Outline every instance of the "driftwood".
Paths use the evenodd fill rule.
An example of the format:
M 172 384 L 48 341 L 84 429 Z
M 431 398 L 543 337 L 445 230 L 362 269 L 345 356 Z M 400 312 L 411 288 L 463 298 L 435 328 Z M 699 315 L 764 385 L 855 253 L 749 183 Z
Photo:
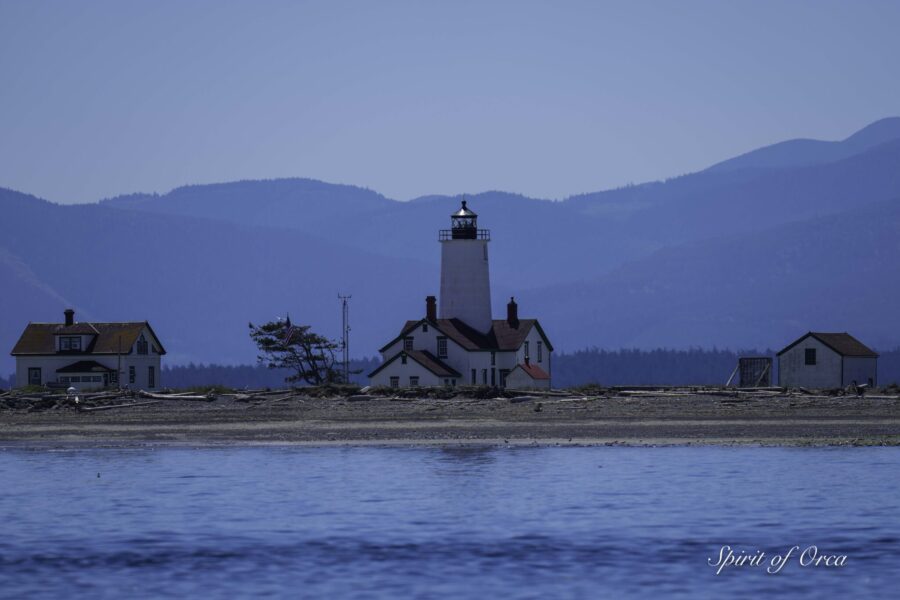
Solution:
M 210 402 L 215 400 L 215 395 L 191 395 L 189 396 L 185 395 L 175 396 L 168 394 L 151 393 L 140 389 L 137 393 L 140 397 L 161 400 L 173 400 L 196 401 L 203 401 Z
M 104 393 L 82 394 L 75 394 L 80 400 L 85 401 L 89 401 L 113 399 L 121 398 L 126 397 L 126 392 L 105 392 Z
M 293 394 L 289 394 L 277 398 L 262 400 L 256 403 L 258 405 L 266 405 L 274 403 L 292 399 L 298 397 Z M 297 400 L 302 403 L 304 400 Z
M 150 401 L 113 405 L 104 405 L 93 407 L 81 407 L 79 411 L 90 412 L 117 409 L 153 405 L 162 403 L 160 400 L 154 400 Z

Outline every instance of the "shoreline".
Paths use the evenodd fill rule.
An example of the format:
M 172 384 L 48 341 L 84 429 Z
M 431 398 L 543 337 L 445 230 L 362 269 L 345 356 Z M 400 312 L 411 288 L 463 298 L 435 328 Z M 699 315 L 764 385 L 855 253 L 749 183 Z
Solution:
M 170 446 L 379 446 L 383 447 L 472 446 L 520 447 L 599 446 L 656 447 L 687 446 L 900 446 L 900 397 L 782 397 L 740 399 L 698 394 L 675 397 L 649 394 L 638 397 L 536 397 L 528 400 L 499 398 L 446 400 L 375 397 L 360 402 L 347 398 L 315 398 L 300 396 L 250 402 L 226 395 L 209 402 L 166 400 L 154 405 L 95 412 L 64 408 L 42 411 L 0 410 L 0 449 L 57 446 L 165 447 Z

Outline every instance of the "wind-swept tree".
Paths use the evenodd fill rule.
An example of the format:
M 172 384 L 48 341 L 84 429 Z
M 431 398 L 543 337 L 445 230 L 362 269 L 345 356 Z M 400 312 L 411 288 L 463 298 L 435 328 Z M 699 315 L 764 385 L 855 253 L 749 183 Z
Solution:
M 341 382 L 341 375 L 335 368 L 335 351 L 339 349 L 339 344 L 311 331 L 310 325 L 293 325 L 289 318 L 273 321 L 257 326 L 250 322 L 250 336 L 259 349 L 258 362 L 270 369 L 288 369 L 294 373 L 284 379 L 290 383 L 302 381 L 312 385 Z

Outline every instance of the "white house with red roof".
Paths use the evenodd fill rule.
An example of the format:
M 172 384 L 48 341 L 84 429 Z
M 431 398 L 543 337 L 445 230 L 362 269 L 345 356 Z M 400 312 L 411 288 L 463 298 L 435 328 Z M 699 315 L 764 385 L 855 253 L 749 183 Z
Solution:
M 16 385 L 21 388 L 27 385 L 73 387 L 79 390 L 113 387 L 127 387 L 152 390 L 161 387 L 160 373 L 161 357 L 166 351 L 148 322 L 75 322 L 73 309 L 66 309 L 64 313 L 65 320 L 61 323 L 29 323 L 11 352 L 16 361 Z
M 493 319 L 491 312 L 488 249 L 490 231 L 477 228 L 477 216 L 463 200 L 461 209 L 451 216 L 451 229 L 438 232 L 442 250 L 440 293 L 440 311 L 435 296 L 427 296 L 424 317 L 406 322 L 397 336 L 381 348 L 383 363 L 369 374 L 371 385 L 397 387 L 476 385 L 528 389 L 549 389 L 551 381 L 551 356 L 553 347 L 537 319 L 519 319 L 517 303 L 511 297 L 505 319 Z

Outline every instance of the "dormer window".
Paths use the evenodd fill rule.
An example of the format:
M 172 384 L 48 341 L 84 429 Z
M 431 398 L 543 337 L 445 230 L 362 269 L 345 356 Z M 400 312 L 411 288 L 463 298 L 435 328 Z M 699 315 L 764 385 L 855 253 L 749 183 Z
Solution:
M 137 343 L 137 354 L 144 355 L 148 354 L 148 343 L 145 338 L 143 334 L 142 334 L 139 339 Z
M 81 342 L 81 336 L 65 336 L 60 338 L 60 351 L 81 351 L 82 347 Z

